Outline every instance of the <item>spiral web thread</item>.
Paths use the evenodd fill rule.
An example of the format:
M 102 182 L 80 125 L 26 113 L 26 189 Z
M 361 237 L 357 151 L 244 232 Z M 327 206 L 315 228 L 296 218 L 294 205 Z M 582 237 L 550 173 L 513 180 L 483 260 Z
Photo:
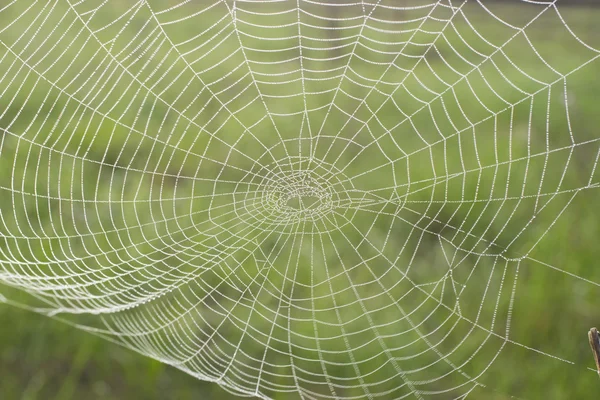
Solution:
M 577 194 L 599 187 L 599 137 L 580 133 L 571 122 L 568 77 L 583 67 L 591 68 L 600 52 L 575 34 L 555 3 L 527 1 L 519 12 L 501 13 L 495 3 L 380 1 L 57 1 L 13 1 L 0 7 L 0 162 L 2 166 L 0 281 L 7 301 L 10 287 L 21 296 L 13 301 L 58 317 L 242 395 L 270 398 L 280 393 L 303 398 L 465 398 L 508 344 L 527 347 L 511 339 L 511 319 L 520 267 L 524 260 L 559 270 L 556 266 L 533 260 L 529 255 Z M 557 60 L 537 29 L 548 23 L 569 39 L 580 56 Z M 578 156 L 593 153 L 595 162 L 577 165 Z M 547 351 L 528 349 L 567 363 Z

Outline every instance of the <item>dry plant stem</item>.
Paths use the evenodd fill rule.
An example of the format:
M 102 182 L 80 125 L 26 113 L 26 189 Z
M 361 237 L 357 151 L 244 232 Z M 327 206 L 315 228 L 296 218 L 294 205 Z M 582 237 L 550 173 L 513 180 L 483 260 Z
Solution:
M 600 376 L 600 339 L 598 330 L 595 328 L 591 328 L 588 333 L 589 342 L 593 353 L 598 373 Z

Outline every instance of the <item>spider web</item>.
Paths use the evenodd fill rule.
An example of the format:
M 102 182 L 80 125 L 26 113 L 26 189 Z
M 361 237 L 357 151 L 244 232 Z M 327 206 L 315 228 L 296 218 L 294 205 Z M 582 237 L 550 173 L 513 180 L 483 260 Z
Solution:
M 597 59 L 600 53 L 576 34 L 555 3 L 529 1 L 507 14 L 496 3 L 397 1 L 71 1 L 12 2 L 0 7 L 0 160 L 2 176 L 0 279 L 6 300 L 67 321 L 241 395 L 271 398 L 281 393 L 304 398 L 463 398 L 473 391 L 507 345 L 521 347 L 550 359 L 569 361 L 512 339 L 511 324 L 518 279 L 525 261 L 596 286 L 594 282 L 531 257 L 531 253 L 577 196 L 599 186 L 600 137 L 574 128 L 568 77 Z M 537 29 L 551 23 L 579 56 L 559 60 Z

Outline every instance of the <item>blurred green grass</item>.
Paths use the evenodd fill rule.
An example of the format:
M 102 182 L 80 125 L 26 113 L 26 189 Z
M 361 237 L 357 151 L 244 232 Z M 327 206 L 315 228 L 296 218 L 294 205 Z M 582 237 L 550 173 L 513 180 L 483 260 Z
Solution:
M 165 365 L 54 320 L 5 305 L 0 307 L 0 377 L 0 394 L 6 399 L 139 398 L 149 399 L 226 398 L 233 397 L 214 384 L 203 382 Z M 599 323 L 600 317 L 595 307 L 598 291 L 596 287 L 527 260 L 522 262 L 516 299 L 511 336 L 518 342 L 536 349 L 544 349 L 575 362 L 574 366 L 555 361 L 532 350 L 509 345 L 511 351 L 504 351 L 481 379 L 489 388 L 478 388 L 473 397 L 505 399 L 514 394 L 524 398 L 585 398 L 599 388 L 596 374 L 586 369 L 591 360 L 585 335 L 588 328 Z M 600 281 L 600 270 L 592 267 L 599 258 L 600 212 L 595 205 L 600 204 L 599 190 L 589 190 L 577 197 L 530 256 L 595 282 Z M 110 125 L 91 140 L 86 134 L 78 141 L 68 141 L 56 131 L 47 141 L 74 153 L 79 149 L 87 149 L 87 157 L 117 166 L 143 167 L 145 161 L 160 153 L 139 137 L 111 133 Z M 568 85 L 576 104 L 571 107 L 573 129 L 581 141 L 598 137 L 599 116 L 597 102 L 600 87 L 598 62 L 594 63 L 569 76 Z M 537 48 L 554 66 L 560 65 L 566 70 L 585 61 L 590 54 L 577 46 L 565 35 L 559 36 L 555 25 L 543 21 L 527 29 Z M 583 39 L 598 45 L 594 24 L 600 16 L 596 9 L 573 8 L 565 10 L 569 22 L 577 25 L 577 31 Z M 518 66 L 525 70 L 538 68 L 539 64 L 526 43 L 517 41 L 505 52 L 523 63 Z M 576 162 L 582 165 L 581 169 L 570 169 L 568 178 L 576 188 L 581 186 L 596 153 L 590 150 L 588 154 L 578 153 Z M 194 176 L 194 165 L 181 151 L 173 150 L 175 163 L 169 164 L 164 156 L 157 162 L 156 171 L 167 171 L 180 163 L 184 175 Z M 192 142 L 190 135 L 185 137 L 178 148 L 185 149 L 191 146 L 201 154 L 205 146 L 215 153 L 223 152 L 216 144 L 201 140 Z M 33 115 L 42 105 L 43 98 L 34 96 L 17 98 L 13 104 L 27 106 L 22 115 Z M 219 126 L 228 120 L 210 101 L 205 120 L 216 114 L 208 128 Z M 177 87 L 164 93 L 176 106 L 197 101 L 186 92 L 182 98 L 176 97 Z M 492 26 L 478 26 L 475 13 L 475 25 L 489 36 L 502 40 L 507 30 Z M 508 79 L 532 91 L 538 88 L 514 69 Z M 233 142 L 241 129 L 232 122 L 231 127 L 224 130 L 223 141 Z M 563 128 L 563 135 L 557 135 L 557 147 L 566 136 L 561 113 L 557 111 L 551 124 Z M 539 132 L 545 124 L 545 113 L 536 110 L 533 126 Z M 122 147 L 129 149 L 142 148 L 132 161 L 119 155 Z M 497 10 L 511 16 L 520 14 L 520 7 L 497 5 Z M 467 98 L 472 88 L 457 83 L 455 90 L 459 98 Z M 35 188 L 35 182 L 24 178 L 36 173 L 27 170 L 21 158 L 25 187 Z M 2 129 L 16 114 L 17 106 L 13 105 L 0 123 Z M 515 126 L 522 127 L 529 123 L 527 113 L 516 114 Z M 257 160 L 260 149 L 251 142 L 243 148 Z M 430 174 L 425 170 L 413 171 L 412 181 L 425 180 Z M 40 225 L 49 224 L 51 209 L 38 213 Z M 490 94 L 489 98 L 478 99 L 492 108 L 498 108 L 498 99 Z M 3 149 L 16 148 L 15 138 L 4 135 Z M 542 79 L 553 76 L 548 70 L 538 69 L 530 74 Z M 454 53 L 440 43 L 439 50 L 442 57 L 450 60 Z M 415 94 L 422 90 L 418 82 L 407 81 L 406 86 Z M 475 93 L 485 93 L 485 83 L 473 80 Z M 347 90 L 358 98 L 364 98 L 367 92 L 353 87 Z M 27 125 L 26 119 L 20 119 L 9 129 L 17 131 Z M 392 122 L 396 119 L 395 108 L 380 114 Z M 11 171 L 13 159 L 7 158 L 0 167 L 2 171 Z M 64 171 L 63 182 L 69 182 L 79 171 Z M 470 116 L 476 119 L 486 113 L 474 105 Z M 34 154 L 35 148 L 20 143 L 19 151 Z M 350 175 L 362 171 L 359 164 L 345 172 Z M 243 75 L 240 71 L 227 78 L 231 83 Z M 34 85 L 21 73 L 16 81 Z M 413 105 L 408 95 L 403 106 L 408 111 Z M 10 288 L 1 292 L 21 300 Z M 427 54 L 431 63 L 442 63 L 436 56 Z M 203 61 L 208 65 L 219 59 L 216 55 Z M 417 116 L 414 121 L 416 126 L 428 123 Z M 525 143 L 520 143 L 514 151 L 524 153 Z M 261 109 L 257 105 L 244 111 L 250 114 Z M 166 198 L 173 187 L 162 186 Z M 58 106 L 49 118 L 58 119 Z M 268 137 L 274 133 L 265 129 L 261 137 Z M 11 200 L 3 198 L 3 208 L 9 206 Z M 93 191 L 97 184 L 94 178 L 88 190 Z M 88 170 L 89 176 L 98 177 L 97 171 Z M 104 182 L 99 189 L 108 190 L 108 183 Z M 506 230 L 506 236 L 515 235 L 514 231 Z M 487 70 L 485 76 L 493 76 L 493 70 Z M 21 89 L 16 95 L 21 96 L 28 91 Z M 422 198 L 427 200 L 428 192 L 423 191 Z M 424 68 L 415 75 L 427 74 Z M 467 55 L 468 49 L 458 49 Z M 426 264 L 427 258 L 418 261 Z
M 2 399 L 54 399 L 59 400 L 82 399 L 168 399 L 231 398 L 218 385 L 199 380 L 160 362 L 138 354 L 61 322 L 10 306 L 1 306 L 0 311 L 0 353 L 0 393 Z

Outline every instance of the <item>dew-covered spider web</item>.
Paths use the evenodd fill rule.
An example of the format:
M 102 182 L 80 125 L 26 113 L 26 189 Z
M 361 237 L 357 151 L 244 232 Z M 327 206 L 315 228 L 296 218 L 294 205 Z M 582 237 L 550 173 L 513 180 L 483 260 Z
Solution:
M 518 296 L 525 283 L 550 272 L 557 281 L 571 281 L 587 293 L 598 289 L 597 279 L 546 252 L 534 253 L 557 228 L 578 199 L 594 198 L 600 185 L 600 134 L 581 119 L 585 90 L 598 68 L 599 43 L 558 3 L 529 1 L 508 5 L 497 2 L 404 0 L 276 1 L 189 0 L 19 1 L 0 3 L 0 298 L 69 322 L 208 381 L 214 381 L 234 394 L 267 398 L 463 399 L 477 389 L 497 393 L 485 378 L 501 356 L 519 351 L 562 369 L 573 363 L 571 354 L 516 334 L 513 325 L 526 321 L 534 305 Z

